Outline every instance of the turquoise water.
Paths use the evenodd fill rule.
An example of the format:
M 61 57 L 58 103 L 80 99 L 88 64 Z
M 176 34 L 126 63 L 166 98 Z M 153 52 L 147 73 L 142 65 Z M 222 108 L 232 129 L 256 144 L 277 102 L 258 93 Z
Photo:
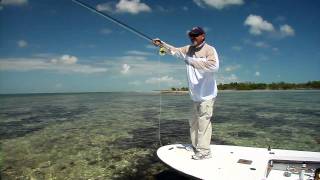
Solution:
M 158 134 L 159 102 L 159 93 L 80 93 L 78 94 L 45 94 L 23 95 L 0 95 L 0 138 L 1 142 L 0 155 L 1 175 L 2 179 L 143 179 L 165 179 L 162 174 L 169 171 L 155 156 L 155 151 L 159 147 Z M 236 91 L 232 92 L 220 92 L 215 104 L 213 123 L 213 138 L 212 143 L 247 146 L 276 148 L 311 151 L 320 151 L 320 91 L 267 91 L 257 92 Z M 188 95 L 162 94 L 161 130 L 161 140 L 163 144 L 180 143 L 189 143 L 188 126 L 188 120 L 191 115 L 192 103 Z M 178 176 L 173 173 L 168 176 Z

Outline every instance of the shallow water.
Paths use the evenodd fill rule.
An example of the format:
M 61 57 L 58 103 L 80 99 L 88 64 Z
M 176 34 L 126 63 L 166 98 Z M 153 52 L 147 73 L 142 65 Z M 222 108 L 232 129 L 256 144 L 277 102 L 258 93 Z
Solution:
M 159 95 L 155 93 L 82 93 L 77 94 L 45 94 L 23 95 L 0 95 L 0 138 L 1 142 L 0 155 L 1 179 L 134 179 L 173 179 L 180 176 L 171 171 L 156 158 L 155 152 L 159 144 L 158 136 L 159 108 Z M 237 91 L 233 92 L 221 92 L 216 100 L 213 121 L 213 139 L 211 143 L 247 146 L 281 148 L 286 149 L 313 151 L 320 151 L 320 91 L 284 91 L 242 92 Z M 161 138 L 162 144 L 182 143 L 189 143 L 188 126 L 188 120 L 192 113 L 192 103 L 188 95 L 177 95 L 163 94 L 162 98 L 161 115 Z

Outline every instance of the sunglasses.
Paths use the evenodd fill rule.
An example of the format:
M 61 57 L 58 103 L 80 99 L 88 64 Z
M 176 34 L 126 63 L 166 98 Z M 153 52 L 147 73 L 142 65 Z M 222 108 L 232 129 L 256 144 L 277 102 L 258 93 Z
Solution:
M 191 38 L 195 38 L 201 35 L 202 34 L 189 34 L 190 39 Z

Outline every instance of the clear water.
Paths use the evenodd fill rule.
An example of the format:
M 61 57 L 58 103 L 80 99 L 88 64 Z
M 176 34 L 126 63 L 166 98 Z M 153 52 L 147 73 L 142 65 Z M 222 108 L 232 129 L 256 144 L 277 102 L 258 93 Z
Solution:
M 46 94 L 24 95 L 0 95 L 0 138 L 1 142 L 0 157 L 1 179 L 144 179 L 161 179 L 162 173 L 169 170 L 155 157 L 155 151 L 159 147 L 158 134 L 159 102 L 159 94 L 153 93 L 85 93 L 81 94 Z M 247 146 L 276 148 L 311 151 L 320 151 L 320 91 L 281 91 L 243 92 L 235 91 L 233 92 L 221 92 L 216 100 L 213 121 L 213 136 L 212 143 Z M 188 95 L 162 94 L 161 139 L 163 144 L 182 143 L 189 143 L 189 133 L 188 120 L 191 116 L 192 103 Z

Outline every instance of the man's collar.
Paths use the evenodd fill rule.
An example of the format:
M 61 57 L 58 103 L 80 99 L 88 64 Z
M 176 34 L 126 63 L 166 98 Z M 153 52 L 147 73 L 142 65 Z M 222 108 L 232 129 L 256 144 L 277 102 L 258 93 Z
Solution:
M 206 42 L 204 40 L 200 45 L 196 46 L 192 46 L 196 49 L 201 49 L 204 45 Z

